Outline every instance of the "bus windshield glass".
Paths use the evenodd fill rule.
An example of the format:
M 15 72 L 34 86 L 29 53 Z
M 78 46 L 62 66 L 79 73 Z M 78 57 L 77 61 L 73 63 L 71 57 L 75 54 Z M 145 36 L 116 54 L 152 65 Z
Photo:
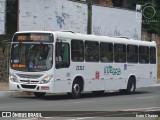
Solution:
M 14 43 L 12 44 L 11 57 L 11 68 L 15 70 L 30 72 L 46 71 L 50 69 L 52 69 L 51 68 L 53 64 L 53 45 L 49 44 L 28 44 L 18 43 Z

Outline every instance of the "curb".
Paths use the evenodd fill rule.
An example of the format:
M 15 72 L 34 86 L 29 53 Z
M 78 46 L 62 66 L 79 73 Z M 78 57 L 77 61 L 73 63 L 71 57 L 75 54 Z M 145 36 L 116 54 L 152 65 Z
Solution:
M 0 97 L 7 97 L 20 96 L 33 95 L 32 93 L 28 92 L 14 91 L 0 91 Z
M 21 93 L 9 91 L 1 91 L 0 93 L 0 97 L 4 97 L 9 96 L 19 95 Z

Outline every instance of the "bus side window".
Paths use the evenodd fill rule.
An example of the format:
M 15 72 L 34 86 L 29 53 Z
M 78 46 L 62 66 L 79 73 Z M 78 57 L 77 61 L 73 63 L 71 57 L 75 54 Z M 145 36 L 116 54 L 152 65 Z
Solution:
M 84 60 L 84 45 L 82 40 L 72 40 L 71 43 L 71 55 L 72 61 L 77 62 L 83 62 Z
M 114 44 L 110 43 L 101 42 L 100 45 L 100 58 L 101 62 L 113 62 L 113 45 Z
M 127 62 L 130 63 L 138 63 L 138 46 L 134 45 L 127 45 Z
M 99 62 L 99 43 L 94 41 L 85 41 L 85 61 L 88 62 Z
M 154 47 L 150 47 L 150 63 L 152 64 L 156 64 L 156 48 Z
M 56 45 L 56 57 L 55 55 L 56 68 L 65 68 L 69 67 L 70 63 L 70 54 L 68 53 L 70 53 L 69 49 L 69 45 L 70 44 L 66 43 L 57 42 Z
M 139 63 L 144 63 L 142 64 L 149 63 L 149 47 L 145 46 L 139 46 Z
M 118 63 L 125 63 L 126 61 L 126 45 L 124 44 L 114 44 L 114 61 Z

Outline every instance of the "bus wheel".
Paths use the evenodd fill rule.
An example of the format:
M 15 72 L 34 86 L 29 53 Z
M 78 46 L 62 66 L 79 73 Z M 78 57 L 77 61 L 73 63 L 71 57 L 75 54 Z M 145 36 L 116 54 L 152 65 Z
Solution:
M 133 94 L 135 92 L 136 86 L 135 79 L 132 77 L 130 77 L 128 81 L 127 90 L 126 89 L 127 94 Z
M 81 90 L 82 87 L 79 81 L 74 81 L 72 87 L 72 91 L 70 95 L 71 95 L 71 98 L 76 99 L 74 98 L 79 98 L 81 94 L 82 88 Z
M 128 89 L 121 89 L 118 91 L 122 94 L 133 94 L 135 92 L 136 86 L 135 79 L 132 77 L 130 77 L 128 81 L 127 88 Z
M 46 93 L 34 92 L 34 95 L 38 98 L 43 98 L 44 97 Z

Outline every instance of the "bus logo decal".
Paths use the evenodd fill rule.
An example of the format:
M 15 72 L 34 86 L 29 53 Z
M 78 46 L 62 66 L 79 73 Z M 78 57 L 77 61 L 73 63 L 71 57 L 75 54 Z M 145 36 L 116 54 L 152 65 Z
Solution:
M 32 81 L 28 80 L 27 79 L 27 83 L 30 83 Z
M 127 64 L 124 64 L 124 70 L 127 70 Z
M 121 75 L 121 69 L 119 68 L 114 68 L 113 66 L 109 65 L 110 66 L 105 66 L 104 69 L 104 73 L 105 75 L 109 74 L 116 75 Z

